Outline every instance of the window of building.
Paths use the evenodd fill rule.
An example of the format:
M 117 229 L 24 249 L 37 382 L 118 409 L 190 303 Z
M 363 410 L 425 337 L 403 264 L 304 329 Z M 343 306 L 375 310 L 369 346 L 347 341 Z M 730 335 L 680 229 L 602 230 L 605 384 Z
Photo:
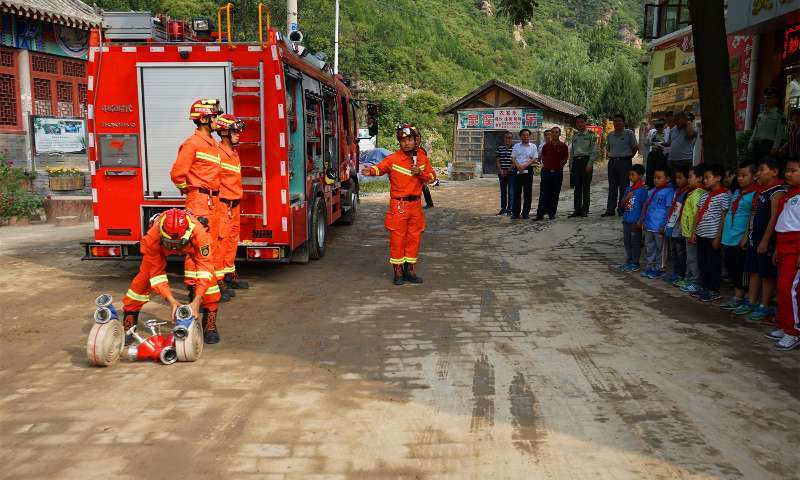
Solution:
M 651 0 L 644 5 L 645 11 L 644 19 L 645 23 L 643 31 L 646 40 L 659 38 L 686 27 L 691 24 L 691 19 L 688 4 L 689 0 Z
M 85 61 L 65 59 L 49 55 L 36 53 L 31 55 L 31 76 L 33 96 L 33 114 L 65 117 L 86 116 L 87 89 L 86 66 Z
M 20 104 L 17 65 L 17 53 L 12 49 L 4 48 L 0 48 L 0 131 L 13 131 L 21 129 L 20 118 Z

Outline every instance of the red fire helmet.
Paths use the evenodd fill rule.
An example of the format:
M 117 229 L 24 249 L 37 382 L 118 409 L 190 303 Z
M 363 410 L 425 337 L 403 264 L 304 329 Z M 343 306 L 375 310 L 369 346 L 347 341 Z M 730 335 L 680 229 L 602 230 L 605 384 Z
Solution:
M 183 247 L 189 243 L 193 227 L 193 222 L 186 211 L 175 208 L 163 212 L 159 221 L 159 226 L 162 239 L 162 243 L 166 247 L 172 249 L 178 249 Z
M 191 120 L 198 120 L 210 116 L 215 116 L 221 114 L 222 110 L 220 107 L 220 101 L 217 99 L 197 99 L 191 106 L 189 114 Z
M 239 120 L 234 116 L 230 114 L 223 114 L 215 117 L 211 124 L 212 130 L 219 131 L 228 131 L 243 132 L 245 125 L 243 121 Z

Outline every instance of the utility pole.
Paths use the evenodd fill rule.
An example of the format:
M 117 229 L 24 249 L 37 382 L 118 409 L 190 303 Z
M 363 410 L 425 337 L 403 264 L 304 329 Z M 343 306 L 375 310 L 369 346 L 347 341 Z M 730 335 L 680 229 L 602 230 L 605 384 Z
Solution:
M 334 54 L 334 74 L 338 74 L 339 52 L 339 19 L 340 15 L 339 0 L 335 0 L 335 31 Z
M 291 35 L 291 33 L 298 30 L 298 15 L 297 0 L 287 0 L 287 35 Z

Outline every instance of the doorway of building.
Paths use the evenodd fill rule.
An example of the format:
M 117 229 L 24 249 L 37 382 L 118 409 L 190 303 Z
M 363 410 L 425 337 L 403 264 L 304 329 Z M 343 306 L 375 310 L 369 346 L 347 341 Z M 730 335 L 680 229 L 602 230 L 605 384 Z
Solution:
M 483 174 L 497 174 L 496 155 L 497 147 L 503 144 L 504 131 L 486 131 L 484 134 L 482 164 L 482 170 Z

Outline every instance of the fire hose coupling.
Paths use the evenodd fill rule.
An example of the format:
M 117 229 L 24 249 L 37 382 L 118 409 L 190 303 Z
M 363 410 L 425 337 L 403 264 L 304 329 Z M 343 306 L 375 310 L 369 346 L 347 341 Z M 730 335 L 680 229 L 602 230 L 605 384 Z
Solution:
M 191 307 L 188 305 L 180 305 L 176 312 L 176 322 L 173 330 L 173 334 L 176 339 L 185 339 L 188 335 L 190 326 L 194 320 L 194 316 Z
M 167 322 L 159 322 L 156 320 L 150 320 L 145 323 L 145 327 L 152 331 L 152 336 L 145 339 L 138 335 L 133 327 L 126 332 L 132 336 L 136 343 L 129 346 L 127 353 L 130 361 L 142 361 L 146 360 L 155 361 L 159 361 L 163 364 L 168 365 L 176 362 L 178 358 L 177 353 L 174 347 L 174 340 L 173 335 L 165 336 L 161 335 L 159 327 Z
M 109 321 L 118 319 L 118 314 L 112 303 L 113 299 L 110 294 L 102 294 L 95 299 L 96 308 L 94 315 L 94 321 L 99 324 L 104 324 L 109 322 Z

